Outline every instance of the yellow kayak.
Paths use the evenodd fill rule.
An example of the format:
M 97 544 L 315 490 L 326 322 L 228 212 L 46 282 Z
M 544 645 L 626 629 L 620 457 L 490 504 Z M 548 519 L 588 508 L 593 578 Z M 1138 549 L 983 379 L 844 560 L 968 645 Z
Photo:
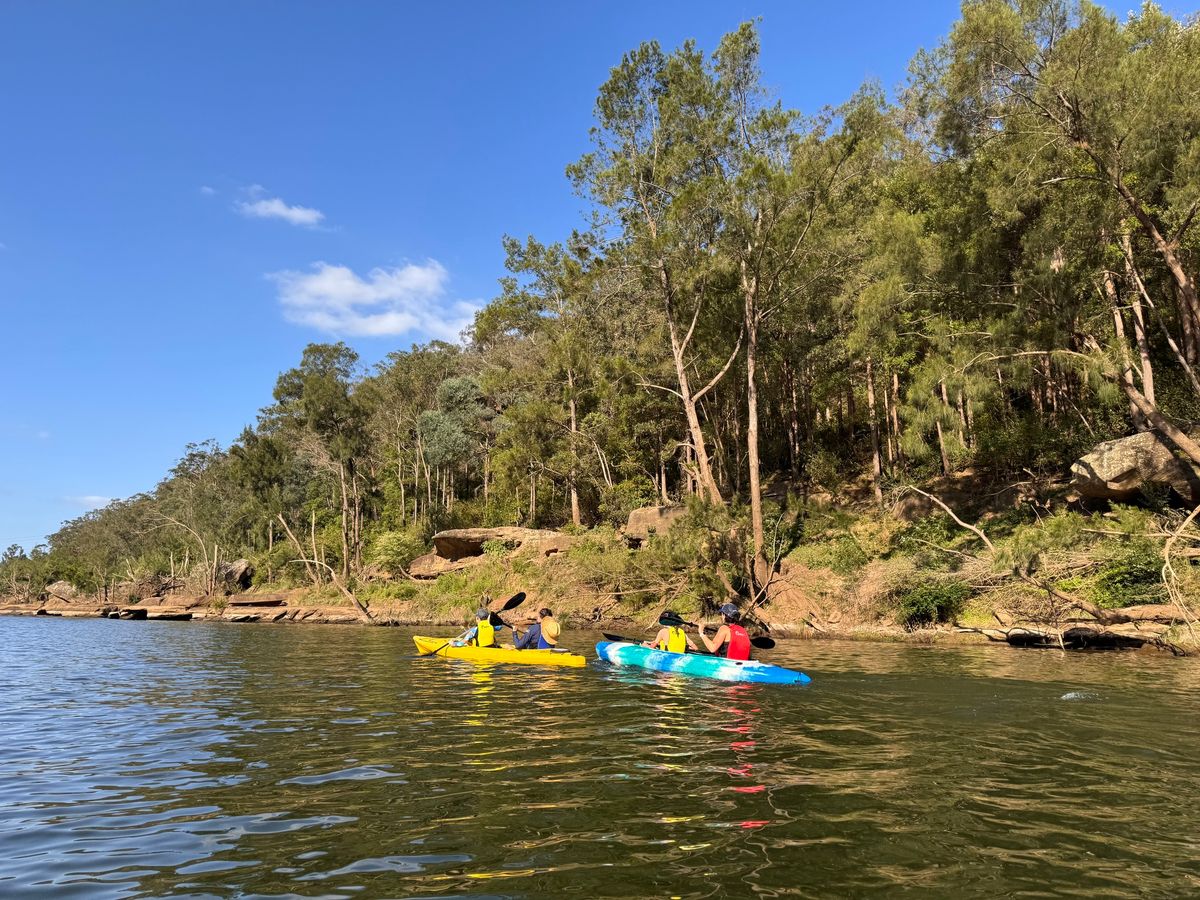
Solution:
M 532 649 L 518 650 L 511 647 L 491 647 L 483 648 L 472 646 L 457 647 L 447 642 L 452 638 L 440 637 L 414 636 L 413 639 L 421 655 L 432 654 L 436 649 L 436 655 L 444 657 L 466 659 L 478 662 L 497 663 L 511 663 L 541 665 L 581 667 L 586 663 L 585 657 L 564 649 L 552 650 L 536 650 Z

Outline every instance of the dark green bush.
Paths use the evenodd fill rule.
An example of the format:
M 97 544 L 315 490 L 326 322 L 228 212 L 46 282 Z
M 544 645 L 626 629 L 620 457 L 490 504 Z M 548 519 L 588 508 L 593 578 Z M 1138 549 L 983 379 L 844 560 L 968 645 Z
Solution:
M 937 623 L 951 621 L 961 610 L 970 595 L 970 588 L 965 583 L 954 581 L 933 581 L 916 587 L 901 596 L 896 616 L 898 622 L 907 630 L 912 631 Z
M 1167 602 L 1166 589 L 1162 581 L 1162 558 L 1156 550 L 1139 542 L 1132 544 L 1122 553 L 1107 562 L 1091 580 L 1091 594 L 1094 602 L 1103 607 L 1116 608 L 1135 604 Z

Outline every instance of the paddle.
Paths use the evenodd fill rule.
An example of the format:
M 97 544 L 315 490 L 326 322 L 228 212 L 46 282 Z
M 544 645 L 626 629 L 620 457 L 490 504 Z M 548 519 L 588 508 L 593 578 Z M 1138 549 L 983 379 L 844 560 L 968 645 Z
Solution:
M 750 638 L 751 645 L 759 649 L 767 650 L 772 649 L 776 646 L 776 642 L 772 639 L 766 636 L 759 636 Z M 602 633 L 606 640 L 614 642 L 620 642 L 640 644 L 641 641 L 607 633 Z M 688 651 L 699 653 L 703 655 L 718 655 L 706 650 L 698 649 L 695 651 Z
M 508 611 L 517 607 L 526 600 L 526 593 L 522 591 L 512 596 L 503 606 L 500 611 Z M 461 635 L 447 641 L 432 652 L 418 654 L 418 658 L 435 655 L 455 640 L 462 636 Z M 497 612 L 491 612 L 489 619 L 495 627 L 498 621 L 498 627 L 503 627 L 507 624 L 499 619 Z

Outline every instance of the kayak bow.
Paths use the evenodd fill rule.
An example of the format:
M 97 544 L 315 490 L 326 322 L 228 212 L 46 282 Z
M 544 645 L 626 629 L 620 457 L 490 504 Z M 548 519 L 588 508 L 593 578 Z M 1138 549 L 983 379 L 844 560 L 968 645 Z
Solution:
M 532 649 L 518 650 L 511 647 L 495 647 L 455 646 L 447 642 L 448 638 L 440 637 L 414 636 L 413 639 L 421 655 L 435 653 L 442 657 L 464 659 L 486 663 L 510 663 L 540 665 L 581 667 L 587 663 L 584 657 L 566 650 L 536 650 Z
M 806 673 L 756 661 L 742 661 L 707 655 L 674 653 L 659 650 L 632 643 L 604 641 L 596 644 L 596 652 L 600 659 L 618 665 L 639 667 L 655 671 L 669 672 L 726 681 L 783 684 L 807 684 L 812 680 Z

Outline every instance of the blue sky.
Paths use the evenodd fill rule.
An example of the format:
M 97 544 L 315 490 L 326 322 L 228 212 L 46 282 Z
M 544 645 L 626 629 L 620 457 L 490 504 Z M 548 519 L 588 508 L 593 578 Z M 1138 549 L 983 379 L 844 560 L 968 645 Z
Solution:
M 346 339 L 371 363 L 414 342 L 453 334 L 494 291 L 502 269 L 501 234 L 559 239 L 580 221 L 582 202 L 573 195 L 562 171 L 585 150 L 596 89 L 623 52 L 652 37 L 671 48 L 691 36 L 707 49 L 744 19 L 760 16 L 765 80 L 787 104 L 808 112 L 843 100 L 867 77 L 897 86 L 915 49 L 935 44 L 958 15 L 954 2 L 608 2 L 600 4 L 332 2 L 69 2 L 6 0 L 0 12 L 0 324 L 0 546 L 35 544 L 64 521 L 110 499 L 152 488 L 189 441 L 212 437 L 227 445 L 269 400 L 277 372 L 295 364 L 308 341 Z

